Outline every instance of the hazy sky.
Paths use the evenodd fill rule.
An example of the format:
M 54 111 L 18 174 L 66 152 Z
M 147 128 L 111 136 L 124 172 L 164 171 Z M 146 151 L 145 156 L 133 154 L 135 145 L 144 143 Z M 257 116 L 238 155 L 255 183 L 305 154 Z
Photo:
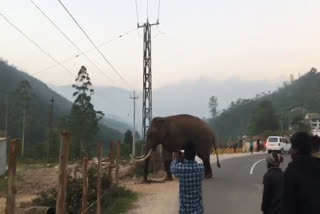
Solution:
M 160 30 L 166 34 L 161 34 L 157 28 L 153 28 L 152 52 L 153 62 L 153 83 L 155 88 L 184 81 L 196 80 L 200 78 L 208 78 L 216 80 L 222 80 L 230 78 L 237 78 L 253 80 L 261 80 L 288 79 L 290 73 L 298 74 L 308 71 L 312 66 L 320 68 L 320 0 L 314 0 L 173 0 L 161 0 L 160 13 Z M 120 34 L 135 28 L 137 23 L 135 5 L 135 0 L 62 0 L 97 45 L 114 38 Z M 0 0 L 0 12 L 19 27 L 45 50 L 59 61 L 75 56 L 78 52 L 47 20 L 34 6 L 29 0 Z M 56 63 L 43 54 L 11 27 L 0 16 L 0 56 L 30 74 L 37 72 Z M 110 61 L 136 90 L 142 88 L 142 31 L 132 33 L 120 39 L 101 47 L 101 50 Z M 79 47 L 84 51 L 92 48 L 92 46 L 59 4 L 57 0 L 34 0 Z M 109 85 L 126 87 L 95 50 L 87 54 L 113 81 L 113 84 L 82 56 L 63 64 L 74 73 L 78 71 L 81 65 L 86 65 L 92 76 L 93 83 L 97 85 Z M 53 68 L 35 76 L 48 83 L 58 85 L 63 85 L 72 83 L 72 77 L 60 67 Z M 149 18 L 152 22 L 156 21 L 158 14 L 158 0 L 149 0 Z M 146 0 L 137 0 L 140 22 L 146 21 Z

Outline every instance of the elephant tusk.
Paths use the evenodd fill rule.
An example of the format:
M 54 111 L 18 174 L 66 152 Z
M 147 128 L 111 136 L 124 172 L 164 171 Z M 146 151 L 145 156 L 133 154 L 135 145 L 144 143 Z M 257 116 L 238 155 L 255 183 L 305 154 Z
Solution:
M 131 153 L 130 156 L 131 157 L 134 159 L 140 159 L 146 156 L 145 155 L 145 154 L 137 157 L 133 157 L 133 155 Z
M 147 155 L 146 154 L 143 158 L 137 159 L 133 158 L 132 155 L 130 155 L 131 159 L 136 162 L 140 162 L 145 161 L 148 157 L 149 159 L 149 157 L 153 151 L 151 148 L 150 150 Z

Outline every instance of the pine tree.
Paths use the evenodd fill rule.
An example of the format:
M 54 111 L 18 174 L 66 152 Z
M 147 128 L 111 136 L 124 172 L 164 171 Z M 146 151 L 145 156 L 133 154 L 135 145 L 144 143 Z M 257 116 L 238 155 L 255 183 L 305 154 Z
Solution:
M 96 111 L 91 101 L 94 90 L 92 86 L 91 80 L 87 71 L 86 67 L 82 66 L 79 71 L 76 79 L 75 80 L 76 83 L 71 86 L 75 89 L 75 91 L 72 96 L 76 97 L 74 102 L 72 106 L 71 115 L 71 128 L 73 136 L 73 140 L 74 144 L 72 150 L 73 154 L 77 157 L 79 157 L 83 151 L 88 151 L 88 147 L 90 143 L 92 144 L 95 137 L 98 131 L 99 126 L 98 121 L 102 118 L 104 114 L 100 111 Z

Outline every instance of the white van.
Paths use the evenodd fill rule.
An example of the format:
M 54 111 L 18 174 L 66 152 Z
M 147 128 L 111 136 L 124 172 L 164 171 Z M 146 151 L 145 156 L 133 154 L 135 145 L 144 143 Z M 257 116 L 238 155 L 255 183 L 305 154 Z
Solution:
M 269 136 L 267 139 L 266 145 L 266 149 L 268 152 L 269 153 L 274 151 L 279 152 L 283 152 L 290 153 L 291 149 L 291 144 L 288 138 L 280 136 Z

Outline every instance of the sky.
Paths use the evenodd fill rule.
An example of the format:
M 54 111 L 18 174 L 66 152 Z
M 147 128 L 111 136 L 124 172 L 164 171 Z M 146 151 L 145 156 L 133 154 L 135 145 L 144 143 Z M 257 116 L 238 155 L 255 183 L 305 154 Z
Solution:
M 320 67 L 320 0 L 200 0 L 161 0 L 159 17 L 160 25 L 152 28 L 152 58 L 153 88 L 159 88 L 184 82 L 196 81 L 200 79 L 210 79 L 216 81 L 223 81 L 232 78 L 241 80 L 262 81 L 288 80 L 290 74 L 306 73 L 312 67 Z M 83 51 L 91 50 L 86 55 L 102 70 L 99 70 L 83 56 L 75 57 L 79 53 L 50 23 L 36 8 L 30 0 L 0 0 L 0 12 L 23 31 L 44 50 L 60 62 L 70 58 L 74 58 L 63 64 L 73 75 L 69 73 L 23 37 L 0 16 L 0 56 L 22 70 L 51 85 L 63 85 L 72 84 L 75 75 L 81 65 L 85 65 L 90 73 L 94 85 L 105 86 L 113 86 L 138 90 L 142 90 L 142 72 L 143 46 L 142 29 L 136 30 L 137 22 L 135 0 L 93 0 L 89 1 L 79 0 L 66 0 L 62 1 L 97 45 L 107 42 L 128 31 L 134 30 L 127 35 L 100 47 L 101 51 L 118 71 L 125 81 L 120 78 L 101 57 L 63 9 L 57 0 L 33 0 L 63 31 Z M 137 0 L 139 24 L 145 22 L 147 17 L 147 1 L 149 22 L 157 22 L 159 0 Z M 53 68 L 42 71 L 49 66 Z

